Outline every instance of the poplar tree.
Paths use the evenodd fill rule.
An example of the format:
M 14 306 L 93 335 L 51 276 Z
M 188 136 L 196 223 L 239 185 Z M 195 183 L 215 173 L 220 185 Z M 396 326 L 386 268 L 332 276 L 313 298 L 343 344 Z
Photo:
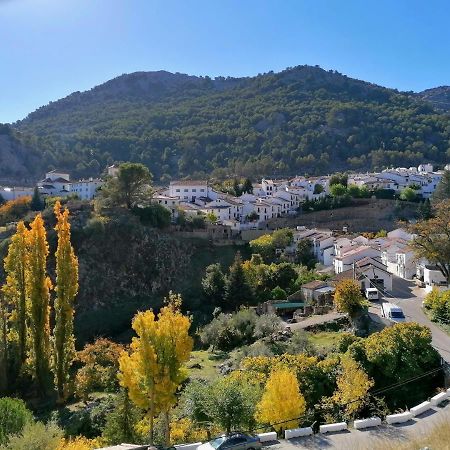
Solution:
M 18 223 L 16 233 L 12 236 L 7 255 L 4 261 L 4 267 L 7 275 L 5 284 L 2 289 L 9 302 L 14 313 L 11 318 L 12 326 L 17 333 L 18 347 L 18 356 L 21 369 L 26 361 L 27 355 L 27 331 L 28 327 L 27 290 L 26 276 L 28 263 L 28 256 L 27 241 L 29 232 L 25 226 L 23 221 Z
M 8 345 L 7 336 L 8 328 L 7 330 L 8 315 L 5 297 L 3 294 L 2 290 L 0 290 L 0 394 L 6 392 L 8 387 Z
M 27 285 L 27 293 L 30 311 L 30 334 L 31 342 L 29 354 L 29 358 L 33 376 L 36 382 L 41 394 L 46 394 L 50 379 L 50 358 L 51 354 L 50 337 L 50 325 L 49 321 L 50 311 L 49 299 L 52 286 L 50 279 L 47 275 L 46 268 L 47 257 L 49 252 L 46 236 L 46 232 L 41 214 L 38 214 L 31 224 L 31 228 L 28 234 L 28 256 Z
M 160 412 L 167 413 L 176 400 L 175 394 L 178 387 L 187 377 L 185 365 L 189 358 L 194 343 L 188 333 L 191 323 L 190 319 L 181 313 L 181 297 L 171 293 L 165 307 L 163 307 L 157 317 L 151 310 L 140 312 L 134 317 L 132 326 L 138 337 L 133 338 L 131 345 L 131 354 L 123 353 L 119 360 L 120 371 L 119 378 L 121 385 L 128 389 L 130 399 L 138 406 L 147 411 L 150 424 L 150 444 L 153 444 L 153 425 L 154 417 Z
M 57 219 L 56 229 L 58 237 L 58 244 L 56 252 L 56 296 L 54 305 L 55 317 L 55 324 L 53 332 L 53 368 L 55 383 L 58 395 L 58 402 L 64 401 L 67 393 L 67 384 L 69 380 L 70 370 L 75 354 L 75 347 L 73 331 L 74 303 L 74 299 L 78 291 L 78 261 L 70 240 L 71 237 L 68 208 L 61 212 L 61 203 L 57 201 L 54 208 L 55 215 Z

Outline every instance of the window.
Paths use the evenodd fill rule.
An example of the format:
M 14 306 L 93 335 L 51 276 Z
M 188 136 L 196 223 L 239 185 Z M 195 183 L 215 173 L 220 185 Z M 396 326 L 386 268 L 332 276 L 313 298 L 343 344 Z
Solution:
M 206 189 L 202 188 L 201 187 L 200 192 L 205 192 L 205 190 Z
M 188 192 L 188 189 L 184 189 L 184 192 Z
M 180 189 L 176 189 L 176 192 L 180 192 Z
M 193 187 L 192 192 L 196 192 L 196 189 L 194 188 Z

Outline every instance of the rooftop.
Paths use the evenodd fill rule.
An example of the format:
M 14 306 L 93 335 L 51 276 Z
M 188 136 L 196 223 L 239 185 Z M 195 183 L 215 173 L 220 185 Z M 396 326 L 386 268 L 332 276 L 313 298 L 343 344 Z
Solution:
M 208 181 L 206 180 L 174 180 L 176 181 L 171 181 L 170 184 L 172 186 L 180 185 L 181 186 L 191 186 L 208 185 Z

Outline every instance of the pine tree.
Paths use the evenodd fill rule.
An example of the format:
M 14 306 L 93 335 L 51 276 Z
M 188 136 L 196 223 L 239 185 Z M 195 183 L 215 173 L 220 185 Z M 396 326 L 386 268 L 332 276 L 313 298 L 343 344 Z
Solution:
M 61 403 L 65 398 L 67 393 L 67 383 L 69 380 L 69 373 L 71 365 L 75 355 L 75 349 L 73 332 L 74 300 L 78 290 L 78 261 L 75 255 L 70 239 L 71 235 L 70 231 L 69 212 L 66 208 L 62 213 L 60 203 L 58 200 L 55 205 L 54 210 L 57 219 L 57 223 L 55 229 L 58 235 L 58 244 L 56 254 L 56 297 L 54 306 L 55 312 L 55 324 L 53 332 L 53 367 L 56 389 L 57 387 L 58 399 Z
M 16 331 L 18 338 L 18 356 L 20 369 L 25 362 L 27 355 L 27 334 L 28 324 L 27 289 L 26 276 L 28 264 L 28 256 L 27 241 L 29 232 L 22 221 L 18 223 L 16 233 L 12 236 L 7 255 L 4 261 L 4 267 L 7 275 L 6 279 L 6 283 L 3 287 L 3 291 L 9 302 L 14 312 L 12 319 L 12 327 Z
M 41 211 L 44 209 L 45 205 L 44 201 L 41 199 L 37 185 L 34 190 L 30 205 L 31 210 L 34 211 Z
M 254 293 L 251 286 L 246 279 L 244 270 L 242 266 L 242 260 L 239 252 L 237 252 L 235 259 L 229 270 L 229 274 L 227 278 L 225 287 L 224 306 L 230 310 L 236 310 L 239 306 L 252 304 L 254 300 Z
M 51 354 L 50 339 L 50 322 L 49 324 L 50 308 L 49 302 L 50 298 L 51 281 L 46 272 L 46 263 L 49 250 L 46 236 L 46 232 L 42 217 L 39 213 L 31 224 L 31 228 L 28 234 L 28 267 L 26 280 L 27 282 L 27 293 L 30 311 L 30 334 L 31 342 L 29 354 L 29 358 L 33 376 L 39 390 L 42 395 L 46 394 L 51 380 L 50 367 L 50 358 Z
M 253 192 L 253 186 L 251 180 L 248 178 L 247 177 L 244 181 L 242 189 L 242 193 L 247 193 L 252 194 Z

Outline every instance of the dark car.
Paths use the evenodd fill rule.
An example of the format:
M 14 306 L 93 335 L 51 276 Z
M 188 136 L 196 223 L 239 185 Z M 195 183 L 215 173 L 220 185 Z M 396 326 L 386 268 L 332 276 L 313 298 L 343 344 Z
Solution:
M 260 441 L 258 437 L 256 436 L 243 433 L 232 433 L 228 435 L 223 435 L 216 438 L 210 441 L 199 446 L 197 450 L 260 450 L 262 446 Z

